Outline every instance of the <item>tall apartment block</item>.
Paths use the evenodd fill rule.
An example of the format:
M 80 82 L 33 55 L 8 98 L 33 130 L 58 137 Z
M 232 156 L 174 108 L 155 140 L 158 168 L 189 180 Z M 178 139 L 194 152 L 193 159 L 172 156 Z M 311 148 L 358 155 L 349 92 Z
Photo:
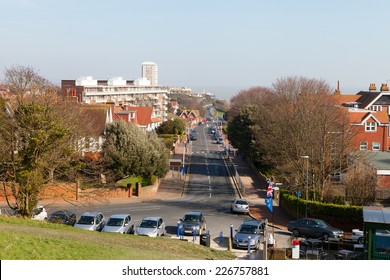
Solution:
M 149 80 L 151 85 L 154 86 L 154 85 L 158 85 L 158 68 L 156 63 L 152 62 L 145 62 L 143 63 L 142 64 L 142 78 Z

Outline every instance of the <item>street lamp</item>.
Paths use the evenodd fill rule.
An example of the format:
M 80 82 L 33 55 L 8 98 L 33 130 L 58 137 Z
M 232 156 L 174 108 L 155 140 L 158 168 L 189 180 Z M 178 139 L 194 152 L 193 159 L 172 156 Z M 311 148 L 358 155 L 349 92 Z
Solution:
M 308 170 L 309 160 L 309 156 L 305 155 L 307 156 L 301 156 L 301 158 L 306 159 L 306 182 L 305 199 L 305 218 L 307 218 L 307 209 L 308 193 Z

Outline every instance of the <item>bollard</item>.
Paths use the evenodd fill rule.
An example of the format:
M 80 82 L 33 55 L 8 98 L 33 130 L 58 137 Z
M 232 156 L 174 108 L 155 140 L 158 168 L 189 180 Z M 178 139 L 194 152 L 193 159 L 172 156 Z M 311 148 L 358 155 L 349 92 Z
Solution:
M 233 239 L 233 224 L 231 224 L 230 227 L 230 237 L 232 241 Z
M 177 236 L 180 236 L 180 226 L 181 224 L 179 220 L 177 223 Z
M 221 231 L 219 237 L 219 245 L 221 245 L 223 240 L 223 231 Z
M 197 241 L 196 240 L 196 228 L 194 225 L 193 230 L 193 242 Z
M 247 250 L 248 254 L 250 254 L 250 250 L 251 240 L 251 236 L 248 236 L 248 252 Z
M 232 251 L 232 240 L 229 236 L 228 241 L 228 251 Z

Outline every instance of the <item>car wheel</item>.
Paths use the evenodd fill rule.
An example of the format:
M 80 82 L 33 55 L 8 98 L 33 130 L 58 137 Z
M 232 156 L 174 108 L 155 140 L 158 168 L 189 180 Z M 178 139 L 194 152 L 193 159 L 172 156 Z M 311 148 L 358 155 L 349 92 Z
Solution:
M 357 241 L 359 245 L 360 244 L 364 244 L 364 240 L 363 237 L 359 237 Z
M 298 237 L 300 234 L 299 235 L 299 230 L 298 229 L 294 229 L 292 233 L 292 234 L 294 237 Z

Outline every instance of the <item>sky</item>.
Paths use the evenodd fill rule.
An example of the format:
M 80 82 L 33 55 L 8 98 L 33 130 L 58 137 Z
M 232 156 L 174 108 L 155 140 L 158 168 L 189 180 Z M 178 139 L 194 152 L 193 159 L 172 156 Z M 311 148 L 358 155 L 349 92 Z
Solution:
M 255 86 L 271 87 L 280 78 L 295 76 L 325 80 L 334 90 L 339 80 L 342 93 L 354 94 L 361 90 L 368 90 L 370 82 L 379 85 L 390 81 L 390 0 L 277 0 L 273 1 L 267 0 L 120 0 L 0 0 L 0 78 L 3 79 L 5 69 L 14 65 L 32 66 L 44 77 L 58 85 L 65 79 L 75 79 L 80 76 L 91 76 L 95 79 L 107 79 L 112 76 L 119 76 L 129 80 L 140 78 L 142 62 L 151 61 L 157 63 L 159 72 L 159 84 L 170 86 L 183 86 L 192 88 L 195 92 L 208 91 L 220 98 L 228 100 L 240 91 Z

